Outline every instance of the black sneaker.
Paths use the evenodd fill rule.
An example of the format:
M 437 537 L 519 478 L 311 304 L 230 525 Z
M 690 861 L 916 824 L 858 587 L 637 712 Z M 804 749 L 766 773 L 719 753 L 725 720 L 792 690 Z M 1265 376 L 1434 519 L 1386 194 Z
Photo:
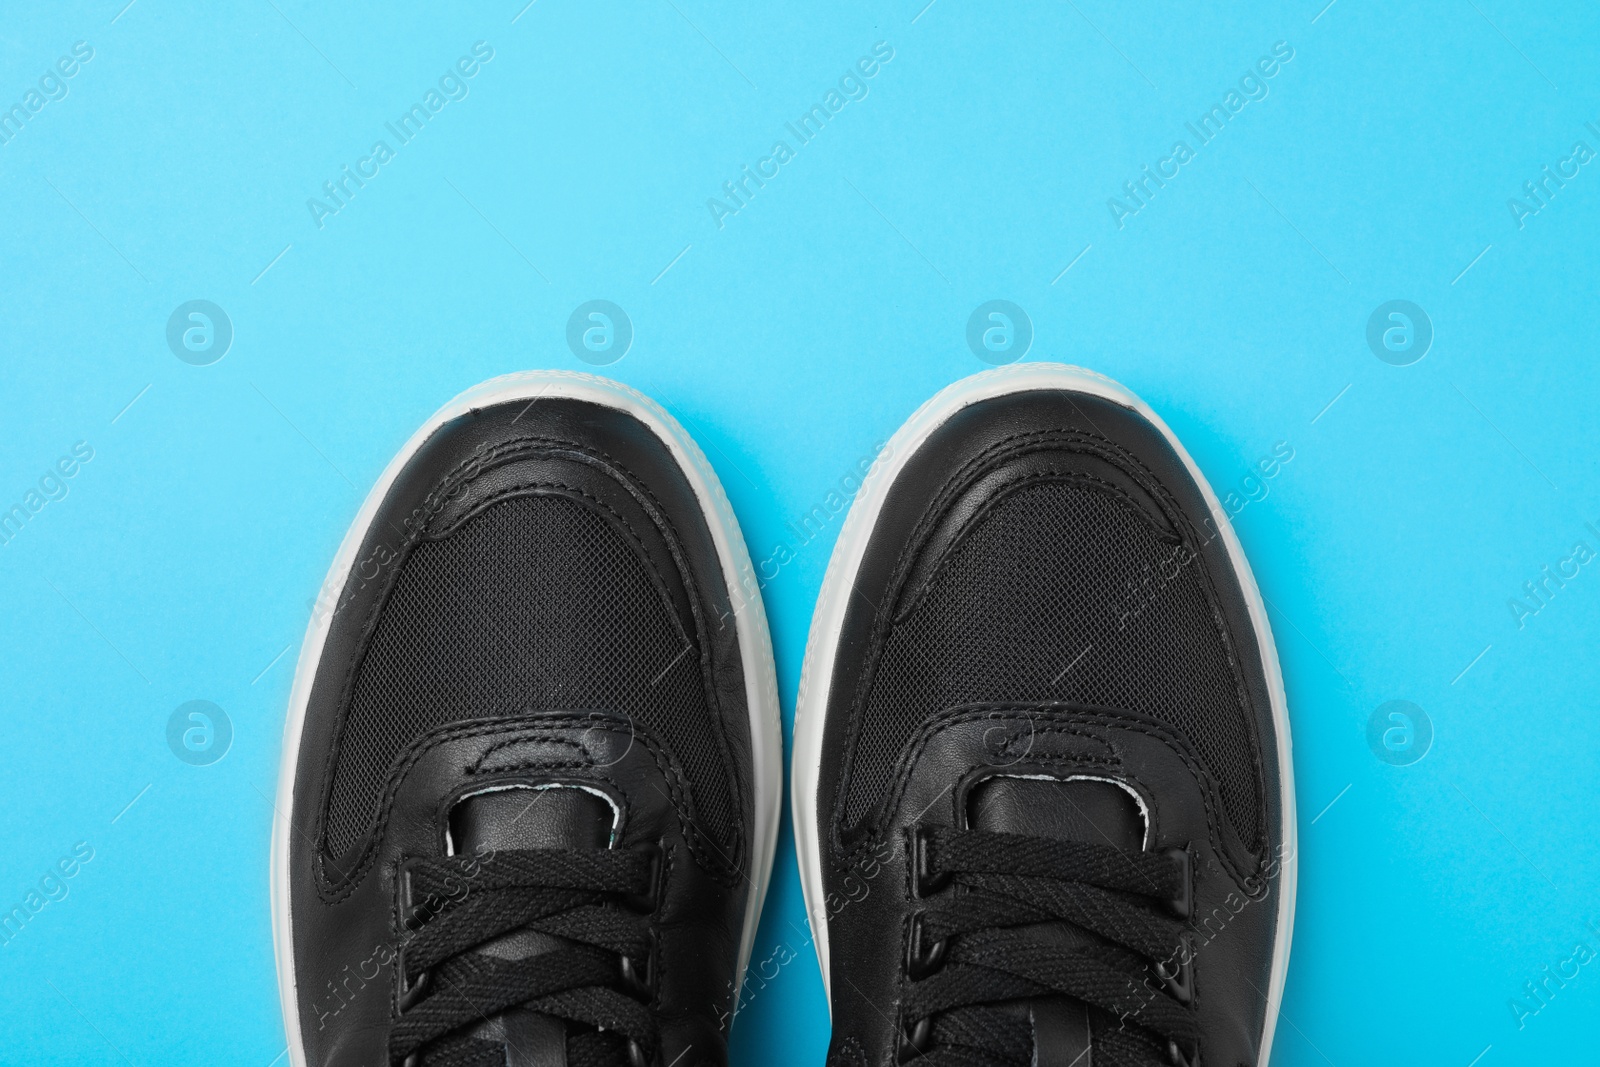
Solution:
M 691 439 L 661 407 L 623 385 L 586 375 L 551 372 L 514 375 L 479 385 L 435 414 L 386 469 L 340 547 L 302 649 L 289 711 L 273 848 L 274 934 L 290 1061 L 296 1067 L 722 1064 L 727 1026 L 752 942 L 776 841 L 782 755 L 772 654 L 748 553 L 718 480 Z
M 1073 367 L 1027 363 L 980 374 L 941 391 L 897 433 L 855 500 L 832 557 L 812 624 L 797 708 L 792 794 L 802 879 L 832 1011 L 831 1065 L 970 1064 L 1025 1067 L 1266 1064 L 1283 987 L 1293 915 L 1295 822 L 1283 688 L 1264 605 L 1219 502 L 1159 417 L 1119 384 Z

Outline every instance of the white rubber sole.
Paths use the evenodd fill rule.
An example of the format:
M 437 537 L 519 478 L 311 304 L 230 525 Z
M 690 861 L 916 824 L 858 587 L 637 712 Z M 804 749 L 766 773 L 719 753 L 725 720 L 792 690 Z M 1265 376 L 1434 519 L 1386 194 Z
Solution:
M 831 1010 L 828 931 L 817 826 L 817 796 L 824 723 L 838 639 L 853 586 L 869 540 L 889 490 L 908 461 L 934 431 L 967 405 L 1002 395 L 1029 390 L 1070 390 L 1100 397 L 1136 412 L 1161 430 L 1201 490 L 1239 578 L 1258 639 L 1276 728 L 1280 772 L 1284 851 L 1281 866 L 1278 922 L 1261 1063 L 1267 1064 L 1284 988 L 1292 934 L 1297 876 L 1297 828 L 1289 722 L 1281 673 L 1266 609 L 1228 515 L 1196 464 L 1166 424 L 1137 396 L 1117 382 L 1092 371 L 1062 364 L 1022 363 L 983 372 L 949 385 L 924 403 L 890 439 L 885 461 L 867 474 L 842 526 L 822 584 L 807 641 L 796 707 L 791 778 L 794 828 L 804 897 Z
M 690 482 L 707 520 L 733 604 L 743 662 L 753 750 L 754 831 L 753 866 L 738 964 L 734 1003 L 751 953 L 775 853 L 782 792 L 782 731 L 771 641 L 755 573 L 736 518 L 716 474 L 690 435 L 656 401 L 621 383 L 588 374 L 560 371 L 527 371 L 491 379 L 464 392 L 433 414 L 390 462 L 367 497 L 335 556 L 302 646 L 293 683 L 285 731 L 271 853 L 271 901 L 275 952 L 290 1064 L 307 1067 L 299 1023 L 288 880 L 289 834 L 296 771 L 306 708 L 333 614 L 321 606 L 342 593 L 365 535 L 398 474 L 427 439 L 443 424 L 470 411 L 501 403 L 552 398 L 578 399 L 621 410 L 643 422 L 668 446 Z

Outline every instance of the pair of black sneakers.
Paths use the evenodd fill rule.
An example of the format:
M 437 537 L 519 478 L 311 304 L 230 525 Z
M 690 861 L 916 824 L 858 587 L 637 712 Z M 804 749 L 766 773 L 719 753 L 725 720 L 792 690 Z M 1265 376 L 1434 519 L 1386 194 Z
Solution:
M 1221 505 L 1168 429 L 1127 389 L 1076 367 L 1026 363 L 980 374 L 938 393 L 888 442 L 844 522 L 815 611 L 796 708 L 791 785 L 800 872 L 833 1016 L 830 1066 L 969 1065 L 1024 1067 L 1265 1064 L 1283 986 L 1294 900 L 1294 812 L 1284 694 L 1262 602 Z M 587 375 L 535 371 L 485 382 L 437 412 L 386 469 L 342 544 L 314 612 L 293 686 L 273 850 L 273 925 L 290 1060 L 294 1067 L 720 1066 L 778 840 L 783 748 L 773 658 L 756 576 L 726 497 L 699 448 L 662 408 L 626 386 Z

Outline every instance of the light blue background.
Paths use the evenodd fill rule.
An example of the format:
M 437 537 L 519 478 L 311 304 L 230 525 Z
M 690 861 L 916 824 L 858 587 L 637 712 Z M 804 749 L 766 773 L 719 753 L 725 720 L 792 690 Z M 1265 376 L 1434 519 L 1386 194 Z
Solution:
M 1519 629 L 1507 602 L 1581 540 L 1600 551 L 1595 356 L 1600 162 L 1590 163 L 1519 229 L 1506 202 L 1600 125 L 1600 25 L 1589 6 L 1453 0 L 1382 6 L 1363 0 L 1187 5 L 1071 0 L 990 6 L 963 0 L 756 5 L 680 0 L 419 5 L 112 0 L 7 9 L 0 44 L 0 105 L 9 106 L 80 39 L 95 56 L 0 152 L 1 509 L 18 501 L 79 440 L 95 455 L 0 553 L 0 674 L 5 680 L 0 907 L 9 909 L 79 840 L 95 857 L 0 953 L 0 1060 L 7 1064 L 271 1065 L 284 1049 L 270 945 L 266 859 L 284 708 L 310 601 L 363 495 L 400 444 L 440 404 L 476 381 L 518 368 L 585 368 L 565 346 L 566 316 L 592 297 L 627 308 L 637 338 L 611 374 L 653 394 L 699 437 L 729 491 L 757 560 L 931 392 L 982 367 L 963 340 L 970 311 L 993 297 L 1020 303 L 1036 329 L 1029 357 L 1088 364 L 1137 390 L 1170 422 L 1222 493 L 1282 440 L 1295 456 L 1235 520 L 1271 609 L 1292 708 L 1302 843 L 1299 914 L 1276 1064 L 1542 1064 L 1593 1052 L 1600 962 L 1587 965 L 1519 1028 L 1510 1001 L 1583 942 L 1600 949 L 1600 856 L 1593 830 L 1600 785 L 1600 563 L 1590 563 Z M 734 1028 L 736 1064 L 821 1064 L 829 1030 L 786 829 L 754 961 L 792 955 Z M 305 205 L 480 39 L 495 58 L 320 231 Z M 1157 159 L 1278 40 L 1295 50 L 1268 88 L 1119 231 L 1106 201 Z M 744 208 L 718 228 L 705 204 L 881 40 L 895 58 Z M 837 519 L 766 588 L 786 715 Z M 1368 314 L 1391 298 L 1421 304 L 1437 332 L 1427 357 L 1407 368 L 1381 363 L 1364 341 Z M 191 298 L 225 307 L 236 333 L 225 359 L 204 368 L 178 361 L 164 342 L 168 315 Z M 232 717 L 232 750 L 213 766 L 186 766 L 166 747 L 167 716 L 190 699 L 214 700 Z M 1389 699 L 1414 700 L 1433 721 L 1433 750 L 1411 767 L 1381 763 L 1365 740 L 1368 715 Z

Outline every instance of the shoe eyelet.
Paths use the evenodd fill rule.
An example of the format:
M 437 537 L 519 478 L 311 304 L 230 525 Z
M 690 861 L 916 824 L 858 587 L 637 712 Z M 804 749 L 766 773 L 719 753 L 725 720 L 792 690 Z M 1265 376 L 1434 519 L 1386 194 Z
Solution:
M 914 897 L 924 898 L 940 891 L 948 885 L 952 877 L 948 872 L 934 872 L 932 864 L 930 835 L 933 827 L 919 826 L 911 832 L 910 852 L 911 886 Z
M 1202 1067 L 1198 1045 L 1194 1047 L 1192 1054 L 1180 1047 L 1176 1041 L 1169 1040 L 1167 1047 L 1167 1058 L 1171 1067 Z
M 399 909 L 403 925 L 410 933 L 415 934 L 426 924 L 425 912 L 414 900 L 412 877 L 415 860 L 402 860 L 398 873 Z
M 902 1027 L 899 1034 L 897 1054 L 897 1063 L 905 1064 L 921 1057 L 929 1051 L 932 1028 L 932 1017 L 924 1017 L 908 1027 Z
M 1194 984 L 1192 962 L 1193 953 L 1192 944 L 1188 936 L 1184 935 L 1181 939 L 1176 965 L 1169 967 L 1158 961 L 1152 965 L 1154 972 L 1162 982 L 1166 992 L 1181 1004 L 1187 1006 L 1192 1003 L 1194 995 Z
M 664 874 L 663 851 L 661 845 L 655 841 L 638 846 L 635 850 L 646 855 L 650 863 L 647 888 L 642 894 L 633 894 L 624 898 L 628 905 L 635 910 L 649 914 L 653 914 L 659 906 L 663 888 Z
M 402 1062 L 402 1067 L 420 1067 L 421 1061 L 421 1053 L 418 1051 L 412 1051 Z
M 649 1061 L 641 1045 L 636 1040 L 628 1039 L 627 1047 L 628 1060 L 630 1067 L 649 1067 Z
M 941 939 L 924 948 L 924 913 L 918 911 L 910 918 L 907 942 L 906 971 L 912 981 L 921 981 L 936 972 L 942 965 L 946 952 L 948 939 Z
M 1193 860 L 1187 848 L 1174 848 L 1164 850 L 1162 855 L 1178 863 L 1181 873 L 1181 887 L 1177 895 L 1166 900 L 1165 905 L 1171 913 L 1181 919 L 1188 919 L 1192 916 L 1194 895 Z
M 623 981 L 632 991 L 642 999 L 654 1000 L 656 993 L 656 985 L 658 942 L 654 930 L 649 933 L 649 945 L 643 962 L 642 975 L 639 967 L 631 957 L 621 956 L 620 968 Z
M 431 983 L 431 972 L 426 970 L 422 971 L 415 982 L 408 986 L 406 982 L 405 949 L 402 945 L 396 956 L 396 966 L 398 970 L 397 993 L 398 1010 L 403 1013 L 409 1010 L 423 998 Z

